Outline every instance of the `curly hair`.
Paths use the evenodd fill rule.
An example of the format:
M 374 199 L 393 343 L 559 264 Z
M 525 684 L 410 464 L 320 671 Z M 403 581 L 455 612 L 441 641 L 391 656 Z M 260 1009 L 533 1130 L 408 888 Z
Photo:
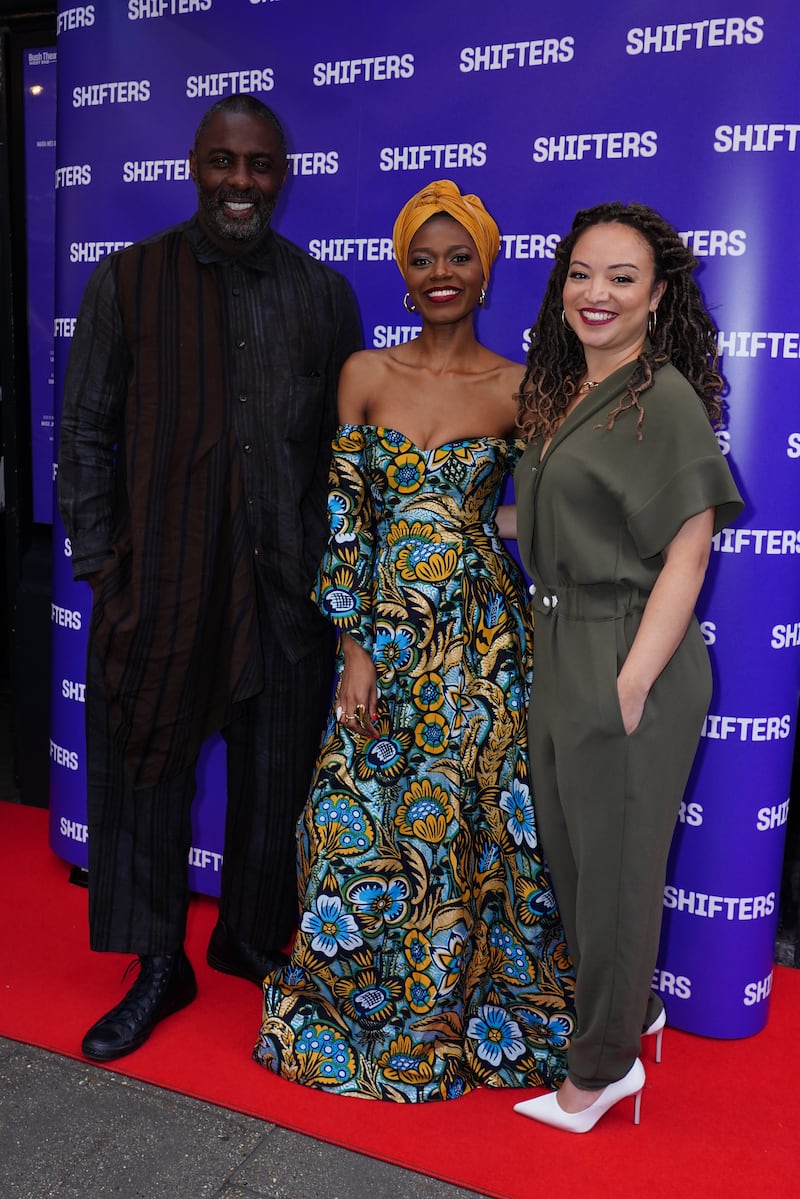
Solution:
M 655 211 L 639 203 L 610 202 L 577 212 L 570 233 L 557 245 L 554 264 L 531 336 L 525 374 L 520 387 L 518 423 L 526 437 L 554 435 L 586 369 L 583 347 L 575 333 L 562 320 L 562 293 L 575 243 L 584 231 L 598 224 L 617 222 L 633 229 L 650 245 L 655 265 L 654 286 L 663 279 L 667 285 L 659 304 L 656 326 L 638 357 L 626 391 L 617 408 L 609 413 L 604 427 L 612 428 L 618 414 L 634 406 L 638 411 L 637 436 L 641 438 L 644 413 L 638 397 L 653 385 L 654 373 L 669 361 L 687 378 L 699 396 L 713 425 L 720 420 L 725 383 L 717 368 L 716 328 L 692 274 L 698 264 L 673 227 Z

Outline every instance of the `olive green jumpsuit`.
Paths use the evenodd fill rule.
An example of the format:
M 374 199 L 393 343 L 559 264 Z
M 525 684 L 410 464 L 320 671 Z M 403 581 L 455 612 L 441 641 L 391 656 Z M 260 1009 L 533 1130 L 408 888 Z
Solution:
M 639 397 L 644 414 L 641 440 L 637 439 L 637 408 L 622 411 L 609 431 L 606 415 L 617 406 L 634 366 L 623 366 L 588 395 L 564 421 L 541 460 L 541 439 L 530 444 L 515 471 L 519 550 L 533 582 L 534 676 L 529 719 L 529 741 L 537 820 L 575 968 L 578 1027 L 569 1052 L 569 1076 L 578 1087 L 598 1089 L 625 1076 L 639 1052 L 642 1028 L 660 1009 L 647 1003 L 658 950 L 667 857 L 680 804 L 711 695 L 710 662 L 696 618 L 653 686 L 637 729 L 625 735 L 615 682 L 636 634 L 647 599 L 664 563 L 660 554 L 690 516 L 715 507 L 715 532 L 730 522 L 744 506 L 700 400 L 688 382 L 670 364 L 657 371 L 653 387 Z

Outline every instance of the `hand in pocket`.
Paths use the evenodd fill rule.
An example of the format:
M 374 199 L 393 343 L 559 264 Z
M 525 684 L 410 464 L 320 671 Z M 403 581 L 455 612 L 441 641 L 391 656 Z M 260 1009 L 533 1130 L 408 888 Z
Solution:
M 631 735 L 636 729 L 641 721 L 645 704 L 648 694 L 633 690 L 626 686 L 621 676 L 617 678 L 617 693 L 622 721 L 626 735 Z

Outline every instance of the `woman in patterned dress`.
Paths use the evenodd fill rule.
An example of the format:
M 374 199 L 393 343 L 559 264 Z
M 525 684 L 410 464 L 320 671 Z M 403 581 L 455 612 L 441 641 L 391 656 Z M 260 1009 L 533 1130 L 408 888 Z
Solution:
M 524 447 L 514 436 L 520 366 L 479 345 L 472 324 L 500 244 L 497 227 L 479 199 L 442 180 L 420 191 L 401 211 L 394 229 L 395 251 L 408 288 L 404 303 L 423 318 L 420 337 L 401 346 L 355 354 L 342 371 L 329 503 L 330 542 L 318 574 L 314 599 L 340 632 L 337 689 L 310 797 L 298 827 L 301 922 L 289 963 L 264 982 L 264 1016 L 254 1058 L 286 1078 L 337 1093 L 410 1102 L 456 1097 L 477 1086 L 550 1086 L 562 1079 L 573 1020 L 571 969 L 554 900 L 538 851 L 527 765 L 525 714 L 531 671 L 531 647 L 522 577 L 500 540 L 495 520 L 501 487 Z

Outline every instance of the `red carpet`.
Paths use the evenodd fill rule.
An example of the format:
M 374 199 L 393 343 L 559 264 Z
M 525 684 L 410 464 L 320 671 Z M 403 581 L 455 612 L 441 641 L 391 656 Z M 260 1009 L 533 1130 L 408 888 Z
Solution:
M 540 1195 L 667 1199 L 681 1193 L 689 1199 L 731 1199 L 739 1196 L 780 1198 L 797 1193 L 797 1139 L 800 1128 L 800 971 L 776 967 L 770 1023 L 759 1036 L 739 1041 L 714 1041 L 666 1030 L 662 1065 L 645 1062 L 648 1073 L 640 1127 L 632 1126 L 630 1101 L 611 1111 L 591 1134 L 580 1137 L 544 1128 L 511 1112 L 520 1091 L 478 1092 L 459 1100 L 414 1107 L 328 1096 L 276 1078 L 249 1060 L 259 1021 L 259 995 L 253 984 L 211 972 L 205 964 L 205 947 L 215 919 L 216 903 L 201 897 L 192 904 L 187 949 L 198 976 L 198 1001 L 160 1026 L 141 1050 L 111 1067 L 118 1072 L 307 1134 L 502 1199 L 528 1199 Z M 88 950 L 85 891 L 68 883 L 69 867 L 48 850 L 46 812 L 0 802 L 0 899 L 3 915 L 0 937 L 0 1035 L 76 1058 L 85 1028 L 123 995 L 122 976 L 128 957 L 93 954 Z

